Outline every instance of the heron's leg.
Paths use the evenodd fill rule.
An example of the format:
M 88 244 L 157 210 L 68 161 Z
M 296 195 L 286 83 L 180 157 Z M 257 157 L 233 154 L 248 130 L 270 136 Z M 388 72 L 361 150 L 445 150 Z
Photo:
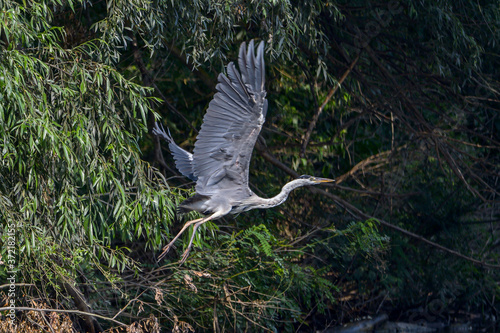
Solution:
M 191 225 L 199 222 L 202 220 L 204 220 L 204 218 L 201 218 L 186 222 L 182 229 L 179 232 L 163 249 L 162 252 L 158 257 L 158 261 L 159 261 L 169 252 L 170 248 L 174 243 L 187 228 Z
M 211 215 L 200 220 L 196 222 L 193 228 L 193 232 L 189 243 L 188 246 L 184 252 L 180 261 L 179 264 L 182 265 L 187 258 L 189 254 L 194 238 L 196 232 L 198 227 L 202 224 L 212 219 L 215 219 L 226 214 L 227 214 L 230 209 L 230 208 L 225 209 L 227 210 L 221 210 L 217 211 Z
M 189 254 L 197 229 L 200 225 L 208 221 L 211 218 L 206 218 L 196 223 L 193 227 L 192 235 L 191 236 L 190 241 L 186 249 L 183 254 L 181 259 L 179 263 L 180 264 L 184 263 L 184 262 L 187 258 Z

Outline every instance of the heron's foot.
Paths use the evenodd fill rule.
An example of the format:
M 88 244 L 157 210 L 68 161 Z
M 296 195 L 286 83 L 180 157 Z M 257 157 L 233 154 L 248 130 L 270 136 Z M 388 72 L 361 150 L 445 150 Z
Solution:
M 171 242 L 165 246 L 162 250 L 162 252 L 158 257 L 158 261 L 161 261 L 168 253 L 170 249 L 173 245 L 173 242 Z
M 179 260 L 179 265 L 181 265 L 185 262 L 189 255 L 190 251 L 190 247 L 187 247 L 182 256 L 180 262 Z

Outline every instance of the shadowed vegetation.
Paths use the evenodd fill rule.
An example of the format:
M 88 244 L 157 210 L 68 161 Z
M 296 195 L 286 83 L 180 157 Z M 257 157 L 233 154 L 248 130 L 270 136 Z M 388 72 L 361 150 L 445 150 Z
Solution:
M 500 9 L 496 1 L 264 1 L 39 1 L 0 1 L 0 262 L 0 332 L 10 332 L 8 306 L 15 300 L 15 321 L 23 331 L 69 332 L 260 331 L 311 332 L 386 312 L 391 320 L 444 322 L 457 320 L 486 323 L 499 314 L 499 176 L 500 172 L 499 67 Z M 155 119 L 168 126 L 177 143 L 191 152 L 206 109 L 214 93 L 218 75 L 230 61 L 236 61 L 239 44 L 252 39 L 265 41 L 268 116 L 250 163 L 250 189 L 262 197 L 272 197 L 283 184 L 303 173 L 337 179 L 335 185 L 294 191 L 285 205 L 266 211 L 254 211 L 204 224 L 196 235 L 190 256 L 183 266 L 176 264 L 190 237 L 188 232 L 164 260 L 157 263 L 159 251 L 180 229 L 184 220 L 201 217 L 193 213 L 183 217 L 175 215 L 176 204 L 193 194 L 193 183 L 177 174 L 172 157 L 150 133 Z

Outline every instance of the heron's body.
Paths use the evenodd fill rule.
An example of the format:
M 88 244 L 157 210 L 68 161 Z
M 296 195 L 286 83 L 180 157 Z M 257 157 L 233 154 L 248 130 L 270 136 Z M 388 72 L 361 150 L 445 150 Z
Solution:
M 163 250 L 159 260 L 167 253 L 175 241 L 190 225 L 194 224 L 192 236 L 181 262 L 187 258 L 197 228 L 206 221 L 216 219 L 228 214 L 236 214 L 258 208 L 271 208 L 284 202 L 292 190 L 300 186 L 311 185 L 334 180 L 303 176 L 286 184 L 278 195 L 268 199 L 259 197 L 252 192 L 248 185 L 249 164 L 254 146 L 265 120 L 267 109 L 266 91 L 264 89 L 265 76 L 264 65 L 264 44 L 260 43 L 255 57 L 253 40 L 246 51 L 246 43 L 241 44 L 238 62 L 241 74 L 236 69 L 233 63 L 228 64 L 227 76 L 220 74 L 216 93 L 208 108 L 192 154 L 181 148 L 175 143 L 171 136 L 155 124 L 154 134 L 167 140 L 178 170 L 185 176 L 196 181 L 196 194 L 179 205 L 179 212 L 197 211 L 207 217 L 187 222 L 177 235 Z

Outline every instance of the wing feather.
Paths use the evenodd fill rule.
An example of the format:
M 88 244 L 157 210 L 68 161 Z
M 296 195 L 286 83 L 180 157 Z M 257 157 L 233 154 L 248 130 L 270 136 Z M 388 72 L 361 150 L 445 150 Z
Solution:
M 265 68 L 264 59 L 264 44 L 262 43 L 258 46 L 257 53 L 257 61 L 255 65 L 256 70 L 255 71 L 256 78 L 255 83 L 256 81 L 257 86 L 255 86 L 256 91 L 260 91 L 264 90 L 265 77 L 265 73 L 264 68 Z
M 162 138 L 168 142 L 169 148 L 174 158 L 175 163 L 176 167 L 182 175 L 195 181 L 198 179 L 194 174 L 193 159 L 193 155 L 180 147 L 176 144 L 171 135 L 169 130 L 167 135 L 162 125 L 161 129 L 156 122 L 151 133 Z
M 233 62 L 230 62 L 228 66 L 228 76 L 234 88 L 238 90 L 238 92 L 242 95 L 244 94 L 247 99 L 251 98 L 250 97 L 246 89 L 243 89 L 245 86 L 244 82 L 243 82 L 240 74 L 236 69 Z M 263 90 L 263 86 L 262 89 L 260 90 Z
M 251 40 L 248 47 L 247 56 L 246 67 L 247 65 L 248 83 L 254 92 L 258 90 L 257 89 L 255 89 L 256 80 L 255 82 L 255 74 L 256 70 L 255 61 L 254 44 L 253 40 Z
M 197 193 L 208 195 L 225 191 L 235 196 L 248 196 L 252 194 L 248 186 L 248 170 L 253 149 L 265 119 L 267 107 L 266 93 L 264 89 L 264 45 L 262 41 L 259 46 L 255 57 L 254 41 L 250 41 L 247 49 L 245 42 L 240 47 L 238 62 L 240 74 L 232 62 L 227 66 L 227 76 L 221 73 L 218 78 L 217 91 L 206 112 L 201 129 L 198 135 L 193 154 L 193 165 L 194 175 L 198 178 L 196 187 Z
M 235 101 L 240 102 L 240 101 L 244 103 L 249 97 L 245 90 L 241 88 L 245 85 L 241 85 L 242 81 L 235 81 L 238 83 L 234 84 L 232 83 L 231 79 L 228 79 L 224 74 L 220 74 L 220 78 L 225 81 L 226 85 L 221 86 L 221 88 L 225 90 L 228 95 L 235 100 Z M 229 72 L 228 70 L 228 74 L 229 76 Z M 233 70 L 235 70 L 234 67 Z
M 250 82 L 249 81 L 249 78 L 247 73 L 246 54 L 246 44 L 247 43 L 243 42 L 240 47 L 238 61 L 239 69 L 240 71 L 243 84 L 242 86 L 245 90 L 246 92 L 246 83 Z

